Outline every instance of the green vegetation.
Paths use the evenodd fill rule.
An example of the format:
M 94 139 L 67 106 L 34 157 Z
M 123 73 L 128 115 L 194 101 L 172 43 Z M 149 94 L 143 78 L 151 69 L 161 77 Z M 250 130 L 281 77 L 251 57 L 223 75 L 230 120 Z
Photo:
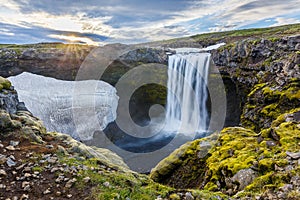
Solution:
M 237 39 L 253 37 L 254 38 L 264 38 L 268 39 L 272 41 L 277 41 L 280 36 L 285 35 L 290 35 L 294 34 L 299 33 L 300 29 L 300 24 L 294 24 L 292 25 L 288 25 L 275 27 L 267 28 L 256 28 L 252 29 L 236 30 L 223 32 L 215 33 L 209 33 L 197 35 L 190 37 L 197 41 L 201 41 L 209 39 L 218 40 L 222 40 L 222 39 L 226 40 L 239 37 Z
M 163 182 L 167 179 L 173 179 L 181 182 L 181 186 L 185 186 L 189 184 L 192 177 L 197 177 L 200 182 L 193 187 L 202 188 L 206 191 L 216 192 L 221 191 L 225 194 L 228 189 L 231 189 L 236 187 L 232 186 L 239 183 L 227 181 L 241 170 L 255 168 L 257 174 L 253 181 L 240 192 L 236 188 L 232 192 L 238 197 L 254 197 L 270 190 L 277 190 L 285 184 L 289 184 L 292 176 L 300 173 L 300 165 L 296 166 L 289 171 L 275 169 L 277 168 L 284 169 L 292 164 L 288 160 L 286 152 L 298 152 L 300 140 L 299 136 L 300 132 L 299 124 L 295 121 L 287 120 L 287 116 L 291 116 L 295 113 L 300 111 L 300 107 L 287 113 L 279 115 L 273 122 L 270 128 L 263 129 L 258 134 L 251 130 L 239 127 L 231 127 L 223 129 L 219 135 L 213 146 L 205 157 L 199 157 L 201 147 L 200 143 L 206 140 L 204 139 L 197 140 L 184 145 L 161 162 L 151 174 L 151 178 L 158 181 Z M 193 171 L 189 171 L 185 176 L 180 176 L 182 171 L 177 170 L 184 167 L 189 169 L 196 168 L 198 172 L 189 176 Z M 201 166 L 194 160 L 203 160 Z M 170 184 L 174 183 L 169 181 L 164 183 Z M 291 195 L 297 191 L 291 191 Z M 201 167 L 202 172 L 198 171 Z M 179 176 L 179 180 L 175 178 Z M 260 87 L 265 87 L 261 84 Z
M 8 80 L 0 76 L 0 91 L 3 89 L 10 89 L 11 85 L 11 82 Z
M 88 170 L 82 170 L 78 172 L 78 176 L 77 181 L 75 186 L 79 188 L 84 188 L 86 184 L 84 180 L 85 176 L 90 178 L 90 183 L 94 186 L 92 190 L 91 197 L 93 199 L 123 199 L 127 198 L 134 199 L 155 199 L 159 195 L 166 197 L 173 189 L 169 187 L 163 186 L 150 180 L 146 175 L 142 175 L 132 172 L 124 172 L 115 170 L 103 165 L 101 160 L 95 158 L 85 159 L 66 158 L 65 156 L 60 156 L 60 162 L 68 165 L 69 166 L 86 166 Z
M 267 126 L 281 114 L 287 112 L 293 108 L 300 105 L 300 83 L 299 79 L 292 79 L 283 87 L 279 87 L 274 84 L 268 84 L 264 83 L 255 85 L 251 92 L 248 95 L 248 101 L 244 107 L 242 116 L 241 117 L 241 121 L 243 126 L 259 132 L 261 128 L 267 128 Z M 255 109 L 255 115 L 248 115 L 245 113 L 253 112 Z M 263 101 L 259 104 L 258 101 Z M 267 124 L 263 124 L 267 122 Z

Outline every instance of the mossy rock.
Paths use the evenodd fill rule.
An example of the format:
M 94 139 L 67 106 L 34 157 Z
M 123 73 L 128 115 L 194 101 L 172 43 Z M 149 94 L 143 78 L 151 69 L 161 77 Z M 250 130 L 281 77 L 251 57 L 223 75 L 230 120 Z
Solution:
M 7 89 L 7 90 L 11 88 L 11 82 L 5 78 L 4 78 L 0 76 L 0 91 L 3 89 Z
M 273 122 L 270 128 L 263 129 L 258 133 L 251 130 L 240 127 L 229 127 L 223 129 L 206 153 L 205 157 L 198 157 L 201 150 L 200 142 L 206 142 L 205 138 L 193 141 L 184 145 L 160 163 L 151 173 L 150 177 L 157 181 L 172 186 L 184 188 L 185 187 L 191 187 L 198 188 L 213 192 L 222 192 L 231 196 L 235 194 L 236 198 L 249 196 L 253 197 L 261 195 L 268 190 L 276 191 L 285 184 L 289 184 L 292 175 L 299 174 L 300 167 L 294 164 L 289 160 L 286 152 L 290 152 L 294 153 L 299 152 L 300 136 L 300 120 L 297 118 L 300 107 L 277 117 Z M 245 183 L 241 183 L 244 172 L 249 172 L 250 177 Z M 285 171 L 284 168 L 291 168 L 291 171 Z
M 248 95 L 248 100 L 246 104 L 243 109 L 243 113 L 241 116 L 241 122 L 244 127 L 251 129 L 258 132 L 262 130 L 271 126 L 272 121 L 276 120 L 281 114 L 288 112 L 293 109 L 300 106 L 300 79 L 291 79 L 286 85 L 281 87 L 271 83 L 267 83 L 257 84 L 253 89 Z
M 154 180 L 161 183 L 169 185 L 176 188 L 199 188 L 199 186 L 203 180 L 206 169 L 206 165 L 205 161 L 209 156 L 209 150 L 214 144 L 218 137 L 218 131 L 208 137 L 189 142 L 183 145 L 173 152 L 167 157 L 160 162 L 155 168 L 151 170 L 150 177 Z
M 124 162 L 123 159 L 116 154 L 107 149 L 99 148 L 91 146 L 88 146 L 74 139 L 70 136 L 69 135 L 55 132 L 48 132 L 46 135 L 53 137 L 57 140 L 63 142 L 69 146 L 66 150 L 70 153 L 76 153 L 80 156 L 83 156 L 87 158 L 95 158 L 99 159 L 102 163 L 112 167 L 115 167 L 121 170 L 126 171 L 130 171 L 128 167 Z

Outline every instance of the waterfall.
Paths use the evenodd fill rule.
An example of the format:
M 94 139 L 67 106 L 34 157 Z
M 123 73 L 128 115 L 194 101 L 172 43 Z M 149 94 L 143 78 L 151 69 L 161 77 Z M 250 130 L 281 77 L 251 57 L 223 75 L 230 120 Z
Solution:
M 166 111 L 166 125 L 168 129 L 176 130 L 181 133 L 189 133 L 202 132 L 207 129 L 208 119 L 208 113 L 206 104 L 208 96 L 207 83 L 210 61 L 210 53 L 191 53 L 187 54 L 184 54 L 175 54 L 169 56 L 168 71 L 168 89 Z

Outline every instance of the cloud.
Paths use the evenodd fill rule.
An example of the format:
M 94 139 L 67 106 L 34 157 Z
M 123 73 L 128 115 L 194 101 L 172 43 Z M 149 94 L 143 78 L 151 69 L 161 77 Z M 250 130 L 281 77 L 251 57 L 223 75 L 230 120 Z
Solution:
M 270 26 L 279 26 L 283 25 L 290 24 L 300 23 L 300 20 L 299 19 L 291 18 L 287 18 L 279 17 L 275 19 L 276 23 Z
M 81 38 L 88 38 L 95 42 L 105 43 L 118 42 L 133 43 L 182 37 L 205 32 L 230 30 L 253 26 L 258 27 L 265 25 L 262 21 L 273 20 L 274 25 L 299 22 L 300 16 L 300 0 L 288 0 L 284 1 L 278 0 L 269 1 L 247 0 L 164 0 L 154 0 L 150 1 L 146 0 L 111 0 L 107 1 L 89 0 L 85 1 L 73 0 L 54 0 L 50 2 L 47 0 L 0 0 L 1 5 L 3 5 L 0 9 L 0 21 L 7 26 L 5 31 L 0 31 L 0 38 L 2 42 L 5 35 L 15 34 L 16 41 L 22 41 L 18 37 L 21 35 L 28 39 L 27 43 L 39 40 L 59 40 L 63 41 L 72 35 Z M 35 36 L 39 33 L 39 37 Z M 266 25 L 271 25 L 271 22 Z M 10 37 L 13 42 L 13 37 Z

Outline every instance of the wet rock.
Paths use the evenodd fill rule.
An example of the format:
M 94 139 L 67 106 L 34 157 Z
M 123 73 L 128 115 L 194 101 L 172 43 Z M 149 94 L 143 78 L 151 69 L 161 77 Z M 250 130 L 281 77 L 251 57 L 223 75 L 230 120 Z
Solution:
M 286 154 L 293 159 L 295 159 L 295 160 L 300 158 L 300 151 L 295 153 L 289 152 L 287 150 Z
M 194 199 L 193 195 L 189 192 L 186 192 L 185 195 L 185 199 L 188 200 L 194 200 Z
M 0 164 L 4 164 L 7 160 L 6 156 L 1 154 L 0 155 Z
M 106 187 L 110 187 L 110 183 L 109 182 L 105 182 L 102 184 Z
M 0 170 L 0 177 L 3 176 L 7 176 L 7 174 L 5 170 L 1 169 Z
M 268 140 L 270 141 L 266 141 L 266 143 L 267 147 L 271 148 L 277 145 L 276 144 L 274 141 Z
M 20 200 L 22 200 L 29 199 L 29 195 L 23 194 L 20 198 Z
M 239 171 L 232 177 L 232 182 L 238 185 L 238 189 L 241 190 L 242 190 L 248 185 L 253 182 L 253 181 L 258 175 L 259 174 L 251 169 L 243 169 Z
M 282 190 L 281 191 L 285 192 L 289 191 L 293 189 L 293 185 L 291 184 L 286 184 L 278 189 Z
M 52 193 L 51 192 L 50 188 L 46 189 L 43 193 L 45 195 Z
M 6 149 L 10 151 L 15 151 L 16 150 L 15 147 L 10 145 L 11 146 L 7 146 Z
M 83 178 L 83 181 L 86 183 L 90 182 L 91 178 L 90 180 L 90 177 L 87 177 Z
M 30 182 L 26 181 L 23 181 L 21 185 L 22 188 L 24 188 L 28 185 L 30 185 Z
M 16 161 L 15 163 L 11 158 L 8 158 L 6 162 L 6 164 L 10 167 L 12 167 L 16 165 Z
M 73 184 L 78 180 L 74 178 L 70 180 L 66 183 L 65 187 L 67 188 L 71 188 L 73 185 Z
M 10 141 L 10 146 L 16 147 L 17 146 L 18 146 L 20 142 L 18 141 Z

